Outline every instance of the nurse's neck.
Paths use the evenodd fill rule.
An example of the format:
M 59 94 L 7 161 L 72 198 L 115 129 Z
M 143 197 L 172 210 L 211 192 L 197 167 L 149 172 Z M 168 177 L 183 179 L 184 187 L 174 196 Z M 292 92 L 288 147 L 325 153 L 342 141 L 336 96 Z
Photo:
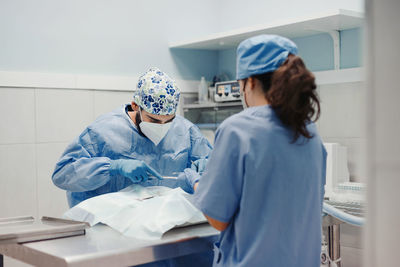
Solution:
M 263 91 L 261 83 L 258 80 L 254 79 L 249 79 L 248 82 L 250 82 L 248 87 L 247 85 L 246 88 L 246 101 L 249 107 L 261 106 L 269 104 L 268 100 L 266 99 L 265 94 Z

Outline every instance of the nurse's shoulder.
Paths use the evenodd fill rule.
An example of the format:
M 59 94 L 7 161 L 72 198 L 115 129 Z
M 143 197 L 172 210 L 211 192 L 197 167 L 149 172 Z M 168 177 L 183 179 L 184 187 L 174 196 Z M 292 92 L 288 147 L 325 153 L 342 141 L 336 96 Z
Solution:
M 234 130 L 248 130 L 250 126 L 253 128 L 259 126 L 261 120 L 263 127 L 276 123 L 272 109 L 267 106 L 258 106 L 256 107 L 251 107 L 244 110 L 239 113 L 233 115 L 224 120 L 219 127 L 219 129 L 224 130 L 229 130 L 227 129 Z
M 248 128 L 251 127 L 252 113 L 251 108 L 248 108 L 239 113 L 233 115 L 224 120 L 219 126 L 216 131 L 216 135 L 220 135 L 222 134 L 226 135 L 235 134 L 239 134 L 247 132 Z

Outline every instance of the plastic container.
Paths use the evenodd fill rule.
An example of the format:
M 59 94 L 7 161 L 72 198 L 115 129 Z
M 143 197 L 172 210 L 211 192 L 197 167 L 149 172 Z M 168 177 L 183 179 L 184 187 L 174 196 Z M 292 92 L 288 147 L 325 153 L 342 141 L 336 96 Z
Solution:
M 211 87 L 208 87 L 208 97 L 209 101 L 214 102 L 215 100 L 215 86 Z
M 207 83 L 205 79 L 205 77 L 201 77 L 201 78 L 198 90 L 198 99 L 199 103 L 203 103 L 208 102 L 208 87 Z

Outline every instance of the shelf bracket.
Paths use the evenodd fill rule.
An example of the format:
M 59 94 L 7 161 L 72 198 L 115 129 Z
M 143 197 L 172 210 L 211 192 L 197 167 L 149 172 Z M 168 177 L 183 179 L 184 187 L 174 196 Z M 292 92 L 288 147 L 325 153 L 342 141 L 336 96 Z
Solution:
M 333 40 L 334 64 L 334 68 L 335 70 L 339 70 L 340 68 L 340 32 L 337 30 L 332 30 L 334 31 L 329 31 L 329 33 L 331 37 Z

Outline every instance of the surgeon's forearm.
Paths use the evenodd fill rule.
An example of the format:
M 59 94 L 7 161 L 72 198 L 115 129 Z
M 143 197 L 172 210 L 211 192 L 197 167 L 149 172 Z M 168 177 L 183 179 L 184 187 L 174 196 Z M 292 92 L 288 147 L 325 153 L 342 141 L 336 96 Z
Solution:
M 66 190 L 74 192 L 80 192 L 92 190 L 99 188 L 110 180 L 109 167 L 109 158 L 103 158 L 99 157 L 97 158 L 85 158 L 77 160 L 73 162 L 68 162 L 68 160 L 61 161 L 57 164 L 54 172 L 52 176 L 53 183 L 60 188 Z
M 206 218 L 212 227 L 219 231 L 224 231 L 229 225 L 229 223 L 222 222 L 212 218 L 203 213 Z M 196 191 L 198 184 L 198 182 L 197 181 L 193 187 L 193 190 Z

